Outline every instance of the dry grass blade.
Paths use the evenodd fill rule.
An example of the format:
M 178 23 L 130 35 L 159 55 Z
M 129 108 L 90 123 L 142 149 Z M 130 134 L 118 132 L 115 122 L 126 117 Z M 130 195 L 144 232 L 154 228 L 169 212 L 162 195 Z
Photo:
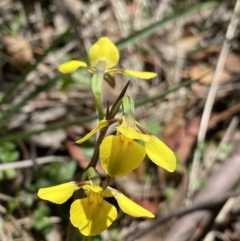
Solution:
M 197 173 L 198 173 L 199 166 L 201 155 L 200 147 L 203 143 L 205 138 L 208 124 L 210 117 L 211 112 L 217 91 L 219 82 L 219 79 L 224 67 L 231 42 L 229 44 L 228 40 L 234 38 L 235 30 L 239 21 L 238 16 L 240 12 L 240 0 L 237 0 L 227 31 L 226 35 L 226 39 L 223 45 L 218 61 L 211 86 L 209 90 L 207 98 L 202 117 L 198 136 L 197 147 L 194 153 L 193 161 L 191 170 L 189 183 L 189 187 L 186 204 L 189 205 L 193 196 L 194 192 L 196 189 L 196 185 L 198 177 Z

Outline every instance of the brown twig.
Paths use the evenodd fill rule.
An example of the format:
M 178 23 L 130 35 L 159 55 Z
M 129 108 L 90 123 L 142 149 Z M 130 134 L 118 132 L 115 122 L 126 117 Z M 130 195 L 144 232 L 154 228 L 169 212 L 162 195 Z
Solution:
M 226 39 L 221 50 L 217 65 L 209 91 L 204 109 L 200 125 L 197 142 L 197 147 L 194 153 L 191 171 L 189 179 L 190 178 L 187 197 L 187 204 L 190 204 L 192 198 L 195 190 L 197 185 L 195 185 L 198 181 L 198 175 L 199 167 L 201 156 L 201 152 L 199 147 L 203 144 L 206 134 L 211 113 L 213 105 L 217 91 L 219 83 L 220 76 L 222 73 L 227 57 L 228 52 L 230 47 L 229 39 L 233 38 L 234 34 L 235 34 L 235 30 L 239 21 L 238 15 L 240 11 L 240 0 L 237 0 L 227 29 L 226 35 Z

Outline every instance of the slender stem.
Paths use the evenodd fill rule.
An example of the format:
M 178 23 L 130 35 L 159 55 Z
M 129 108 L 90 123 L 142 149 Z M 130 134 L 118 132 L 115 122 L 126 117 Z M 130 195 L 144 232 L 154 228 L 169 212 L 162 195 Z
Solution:
M 76 228 L 72 225 L 73 224 L 69 221 L 67 229 L 67 234 L 66 241 L 73 241 L 75 236 L 76 230 Z
M 96 165 L 98 161 L 99 157 L 99 153 L 100 145 L 101 144 L 104 137 L 106 133 L 108 128 L 107 127 L 105 128 L 100 130 L 100 133 L 96 143 L 93 155 L 89 164 L 87 168 L 92 167 L 96 167 Z
M 103 109 L 102 96 L 102 89 L 104 77 L 104 74 L 106 69 L 106 65 L 105 61 L 100 61 L 97 66 L 94 74 L 91 80 L 91 84 L 92 92 L 95 98 L 96 105 L 98 113 L 99 120 L 102 120 L 104 117 Z
M 89 164 L 87 168 L 91 167 L 95 167 L 98 161 L 99 157 L 99 151 L 100 145 L 107 131 L 108 127 L 106 127 L 102 129 L 101 128 L 99 136 L 96 143 L 93 155 Z M 108 113 L 106 117 L 107 120 L 112 120 L 115 116 L 119 110 L 120 106 L 122 102 L 123 101 L 121 101 L 126 92 L 128 87 L 130 83 L 130 81 L 127 82 L 127 83 L 119 95 L 119 96 L 116 100 L 116 101 L 113 105 L 111 109 Z
M 89 239 L 90 238 L 86 236 L 82 236 L 82 241 L 88 241 Z
M 99 96 L 95 96 L 97 110 L 98 112 L 98 116 L 99 120 L 102 120 L 104 117 L 103 109 L 101 97 L 99 99 Z

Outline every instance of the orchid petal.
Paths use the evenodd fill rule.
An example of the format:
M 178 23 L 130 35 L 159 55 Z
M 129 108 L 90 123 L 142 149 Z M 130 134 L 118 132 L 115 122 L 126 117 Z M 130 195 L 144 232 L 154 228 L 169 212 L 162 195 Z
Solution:
M 57 204 L 61 204 L 67 201 L 73 194 L 73 192 L 77 190 L 78 188 L 78 187 L 75 182 L 70 182 L 62 184 L 56 186 L 44 188 L 40 188 L 38 192 L 38 196 L 42 199 L 50 201 Z
M 75 200 L 72 204 L 70 210 L 70 220 L 73 225 L 74 226 L 78 228 L 83 235 L 88 236 L 93 236 L 99 234 L 108 228 L 113 222 L 116 219 L 117 215 L 117 211 L 115 207 L 104 200 L 103 199 L 100 195 L 101 194 L 97 194 L 95 194 L 100 196 L 96 198 L 92 199 L 91 202 L 88 198 L 80 199 Z M 99 201 L 99 197 L 102 199 L 101 203 Z
M 71 61 L 61 64 L 58 69 L 59 69 L 59 71 L 65 74 L 74 72 L 75 71 L 80 67 L 87 67 L 87 64 L 84 62 L 75 60 L 71 60 Z
M 100 147 L 100 161 L 103 168 L 109 176 L 113 177 L 122 176 L 126 175 L 139 166 L 140 162 L 144 159 L 146 152 L 143 146 L 133 140 L 129 139 L 122 135 L 115 136 L 111 135 L 106 137 L 105 137 Z
M 119 52 L 117 48 L 114 44 L 110 39 L 106 37 L 101 37 L 90 49 L 88 55 L 92 67 L 96 67 L 100 60 L 101 61 L 106 61 L 106 68 L 108 69 L 113 67 L 118 63 L 119 59 Z
M 119 206 L 122 210 L 124 212 L 131 216 L 136 217 L 143 217 L 154 218 L 155 216 L 155 215 L 151 213 L 151 212 L 137 204 L 128 198 L 123 194 L 116 190 L 112 188 L 110 189 L 113 191 L 111 191 Z
M 116 194 L 115 193 L 111 191 L 114 189 L 110 187 L 106 187 L 108 188 L 106 189 L 101 193 L 102 197 L 106 198 L 111 197 L 112 197 Z
M 102 190 L 102 187 L 98 186 L 87 185 L 83 185 L 82 189 L 83 188 L 85 190 L 90 190 L 95 193 L 99 193 L 102 192 L 103 188 Z
M 170 172 L 172 172 L 175 170 L 176 166 L 176 158 L 174 154 L 170 148 L 169 148 L 161 141 L 155 136 L 151 135 L 151 140 L 145 143 L 145 148 L 148 156 L 156 165 L 160 166 Z
M 153 72 L 147 72 L 137 71 L 125 69 L 124 68 L 123 73 L 124 75 L 128 75 L 136 77 L 142 79 L 149 79 L 153 78 L 157 76 L 157 74 Z
M 75 142 L 78 144 L 80 144 L 86 141 L 87 140 L 96 133 L 96 132 L 105 127 L 108 125 L 108 121 L 106 120 L 102 120 L 100 121 L 99 121 L 98 125 L 89 133 L 85 136 L 77 141 Z
M 134 139 L 141 140 L 145 142 L 149 141 L 150 139 L 150 137 L 148 135 L 137 132 L 135 129 L 131 128 L 121 125 L 115 128 L 119 131 L 119 132 L 125 136 L 130 139 Z

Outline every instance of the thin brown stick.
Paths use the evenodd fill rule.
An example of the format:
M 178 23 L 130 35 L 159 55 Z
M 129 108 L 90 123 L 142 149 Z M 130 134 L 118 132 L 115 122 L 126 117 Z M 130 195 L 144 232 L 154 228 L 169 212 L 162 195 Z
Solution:
M 38 165 L 40 165 L 53 162 L 65 162 L 69 161 L 69 159 L 68 157 L 56 156 L 48 156 L 46 157 L 42 157 L 36 158 L 36 162 L 35 162 L 32 160 L 31 159 L 25 160 L 9 163 L 0 164 L 0 171 L 2 171 L 10 169 L 21 169 L 30 167 L 35 165 L 35 163 Z
M 229 39 L 233 38 L 239 20 L 238 16 L 240 12 L 240 0 L 237 0 L 233 13 L 230 20 L 226 34 L 226 39 L 221 50 L 220 54 L 212 82 L 207 98 L 202 117 L 199 131 L 198 136 L 197 147 L 194 153 L 193 161 L 190 176 L 187 199 L 186 204 L 189 205 L 193 196 L 194 192 L 196 188 L 196 184 L 198 180 L 198 173 L 201 156 L 200 146 L 203 144 L 206 134 L 208 124 L 213 105 L 217 91 L 220 77 L 222 73 L 226 60 L 230 45 Z

